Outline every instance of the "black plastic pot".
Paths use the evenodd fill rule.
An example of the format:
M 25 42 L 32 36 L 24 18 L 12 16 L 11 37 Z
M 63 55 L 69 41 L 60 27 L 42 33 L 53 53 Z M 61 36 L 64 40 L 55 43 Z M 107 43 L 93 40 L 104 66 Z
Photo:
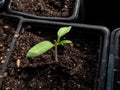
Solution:
M 0 9 L 4 4 L 5 0 L 0 0 Z
M 12 0 L 10 0 L 10 2 L 8 6 L 8 12 L 11 12 L 9 13 L 20 15 L 31 18 L 42 19 L 52 20 L 65 21 L 70 21 L 75 20 L 79 17 L 78 16 L 82 16 L 82 14 L 80 11 L 81 14 L 79 15 L 79 8 L 81 10 L 83 6 L 82 3 L 83 5 L 83 0 L 75 0 L 75 2 L 73 10 L 72 9 L 73 13 L 68 17 L 51 17 L 41 16 L 37 16 L 30 14 L 17 11 L 11 9 L 11 4 Z M 81 8 L 81 6 L 82 6 L 82 7 Z
M 106 90 L 119 90 L 120 88 L 120 66 L 119 65 L 120 61 L 119 56 L 120 58 L 119 54 L 120 55 L 119 49 L 120 51 L 120 44 L 119 46 L 120 42 L 120 28 L 118 28 L 114 30 L 111 35 L 110 47 L 109 60 L 108 66 L 107 77 L 107 81 Z
M 5 3 L 5 0 L 0 0 L 0 12 L 2 12 L 3 7 Z
M 28 25 L 32 25 L 36 27 L 37 27 L 37 31 L 39 27 L 40 30 L 42 25 L 43 28 L 47 26 L 50 27 L 54 27 L 53 29 L 57 28 L 55 27 L 71 26 L 72 26 L 71 36 L 70 34 L 71 37 L 74 33 L 76 36 L 73 35 L 74 37 L 72 38 L 77 38 L 73 40 L 77 41 L 75 40 L 77 39 L 79 40 L 84 37 L 91 38 L 91 39 L 95 39 L 95 41 L 97 41 L 98 41 L 98 48 L 95 48 L 95 51 L 97 51 L 97 64 L 95 70 L 96 68 L 96 72 L 93 73 L 93 74 L 95 73 L 95 80 L 91 80 L 90 82 L 93 81 L 94 83 L 92 85 L 91 89 L 94 90 L 104 90 L 105 88 L 106 71 L 107 67 L 107 57 L 108 51 L 109 35 L 109 31 L 106 27 L 100 26 L 91 25 L 81 24 L 71 23 L 67 24 L 69 23 L 55 22 L 50 21 L 38 20 L 39 21 L 28 19 L 24 19 L 22 26 L 26 25 L 30 26 Z M 24 30 L 26 30 L 22 28 L 20 32 L 19 36 L 24 33 Z M 56 31 L 57 30 L 50 31 L 49 29 L 47 33 Z M 30 72 L 33 73 L 33 70 L 36 70 L 34 69 L 30 70 Z M 82 89 L 86 89 L 85 88 L 81 86 L 80 88 Z M 81 81 L 84 82 L 88 82 L 90 81 Z M 93 49 L 95 46 L 96 45 L 93 45 Z M 91 51 L 91 52 L 88 53 L 95 53 Z M 89 59 L 91 60 L 93 60 L 89 58 L 88 59 L 89 62 Z M 23 72 L 24 70 L 26 68 L 23 68 Z M 15 41 L 13 42 L 14 44 L 15 45 Z M 14 46 L 13 46 L 14 49 L 16 47 Z M 93 61 L 91 61 L 90 61 L 89 65 L 91 62 Z M 31 78 L 27 79 L 27 80 L 31 80 L 29 79 Z M 34 32 L 36 32 L 35 29 Z M 13 56 L 12 54 L 11 58 Z M 76 75 L 79 76 L 79 75 L 80 74 Z M 97 40 L 96 39 L 96 38 L 97 36 Z M 29 26 L 28 28 L 30 28 Z M 28 69 L 27 71 L 29 71 Z M 40 70 L 39 72 L 41 72 Z M 79 34 L 81 35 L 78 35 Z M 89 74 L 89 71 L 88 72 Z
M 11 21 L 11 23 L 17 23 L 15 25 L 17 25 L 17 26 L 14 26 L 16 30 L 19 30 L 20 29 L 20 26 L 21 24 L 20 24 L 22 19 L 22 17 L 19 17 L 19 16 L 14 16 L 14 15 L 0 14 L 0 19 L 4 19 L 5 22 L 5 18 L 8 24 L 8 20 L 10 22 Z M 2 83 L 2 76 L 6 69 L 9 61 L 9 58 L 10 58 L 12 52 L 13 42 L 15 42 L 15 40 L 13 40 L 13 42 L 12 42 L 12 40 L 11 41 L 10 47 L 8 48 L 9 51 L 6 53 L 6 59 L 5 59 L 5 62 L 2 65 L 1 69 L 0 69 L 0 87 L 1 87 L 1 83 Z M 16 37 L 17 34 L 18 34 L 17 31 L 14 31 L 16 33 L 13 36 L 13 38 Z M 5 27 L 5 30 L 6 28 L 9 28 L 13 26 L 7 26 Z M 5 42 L 8 43 L 8 42 Z M 15 21 L 13 22 L 13 21 Z M 12 20 L 12 21 L 11 20 Z M 11 29 L 10 30 L 11 30 Z M 9 33 L 8 33 L 9 34 Z M 1 35 L 0 35 L 1 36 Z M 2 39 L 2 38 L 1 39 Z M 8 38 L 9 39 L 9 38 Z M 7 40 L 6 41 L 7 41 Z M 2 43 L 3 44 L 3 43 Z M 5 53 L 5 52 L 4 52 Z M 2 56 L 1 56 L 2 57 Z M 1 63 L 1 62 L 0 62 Z

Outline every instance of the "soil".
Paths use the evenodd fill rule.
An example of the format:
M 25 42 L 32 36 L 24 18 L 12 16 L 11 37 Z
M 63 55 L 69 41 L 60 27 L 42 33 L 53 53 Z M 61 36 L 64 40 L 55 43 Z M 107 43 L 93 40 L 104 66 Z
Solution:
M 10 62 L 10 63 L 6 72 L 5 73 L 6 77 L 3 78 L 3 82 L 2 89 L 13 90 L 93 90 L 96 83 L 97 69 L 98 67 L 99 49 L 100 40 L 98 35 L 97 37 L 97 34 L 87 34 L 76 32 L 78 33 L 73 32 L 74 30 L 72 31 L 64 37 L 62 38 L 64 39 L 68 39 L 73 41 L 73 43 L 68 45 L 58 47 L 58 58 L 59 62 L 57 63 L 55 62 L 54 55 L 54 48 L 42 55 L 35 58 L 26 58 L 26 54 L 29 49 L 34 45 L 39 42 L 44 40 L 48 40 L 53 41 L 56 37 L 56 30 L 60 29 L 59 28 L 59 27 L 54 28 L 51 26 L 44 27 L 44 29 L 41 25 L 40 27 L 32 25 L 33 26 L 30 25 L 26 26 L 22 29 L 21 33 L 16 42 L 14 51 L 11 57 Z
M 4 64 L 7 57 L 7 54 L 9 50 L 11 42 L 12 42 L 13 37 L 15 33 L 15 31 L 17 24 L 14 23 L 15 21 L 17 23 L 17 20 L 8 18 L 7 17 L 5 18 L 4 16 L 4 18 L 0 16 L 0 69 L 1 69 L 3 64 Z
M 13 10 L 22 12 L 38 16 L 54 17 L 67 17 L 71 16 L 74 6 L 74 4 L 76 0 L 12 0 L 11 9 Z

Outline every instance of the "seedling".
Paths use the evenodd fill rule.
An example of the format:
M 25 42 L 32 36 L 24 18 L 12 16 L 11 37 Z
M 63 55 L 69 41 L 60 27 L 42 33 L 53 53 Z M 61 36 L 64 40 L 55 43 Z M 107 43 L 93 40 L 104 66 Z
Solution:
M 54 44 L 51 42 L 47 40 L 45 41 L 43 41 L 39 43 L 34 46 L 28 51 L 26 56 L 29 58 L 38 56 L 43 54 L 46 53 L 46 52 L 54 47 L 55 47 L 55 61 L 58 62 L 57 55 L 57 46 L 60 45 L 64 46 L 65 44 L 69 44 L 73 42 L 69 40 L 61 40 L 61 36 L 62 37 L 69 32 L 70 32 L 71 28 L 71 26 L 67 27 L 62 27 L 58 30 L 57 35 L 57 40 L 54 40 Z

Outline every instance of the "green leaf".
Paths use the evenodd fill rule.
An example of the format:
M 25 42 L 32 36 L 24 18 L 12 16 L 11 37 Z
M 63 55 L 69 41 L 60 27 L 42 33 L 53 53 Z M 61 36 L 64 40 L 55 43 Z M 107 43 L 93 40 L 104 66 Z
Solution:
M 41 42 L 32 47 L 28 52 L 26 56 L 27 57 L 35 57 L 40 55 L 43 54 L 49 50 L 54 47 L 54 43 L 53 45 L 50 41 L 45 41 Z
M 58 37 L 59 40 L 62 36 L 63 36 L 69 32 L 70 32 L 71 28 L 71 26 L 67 27 L 63 27 L 59 29 L 57 33 Z
M 69 40 L 63 40 L 60 42 L 61 43 L 59 44 L 64 46 L 65 44 L 69 44 L 73 42 Z

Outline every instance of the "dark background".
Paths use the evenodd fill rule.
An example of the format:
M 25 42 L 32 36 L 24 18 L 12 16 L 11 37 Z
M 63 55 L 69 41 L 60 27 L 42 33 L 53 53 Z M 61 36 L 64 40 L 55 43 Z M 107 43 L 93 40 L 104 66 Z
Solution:
M 119 4 L 118 0 L 113 0 L 115 1 L 111 0 L 84 0 L 84 19 L 82 23 L 93 24 L 102 25 L 106 26 L 111 30 L 116 29 L 114 28 L 120 27 L 120 2 Z

